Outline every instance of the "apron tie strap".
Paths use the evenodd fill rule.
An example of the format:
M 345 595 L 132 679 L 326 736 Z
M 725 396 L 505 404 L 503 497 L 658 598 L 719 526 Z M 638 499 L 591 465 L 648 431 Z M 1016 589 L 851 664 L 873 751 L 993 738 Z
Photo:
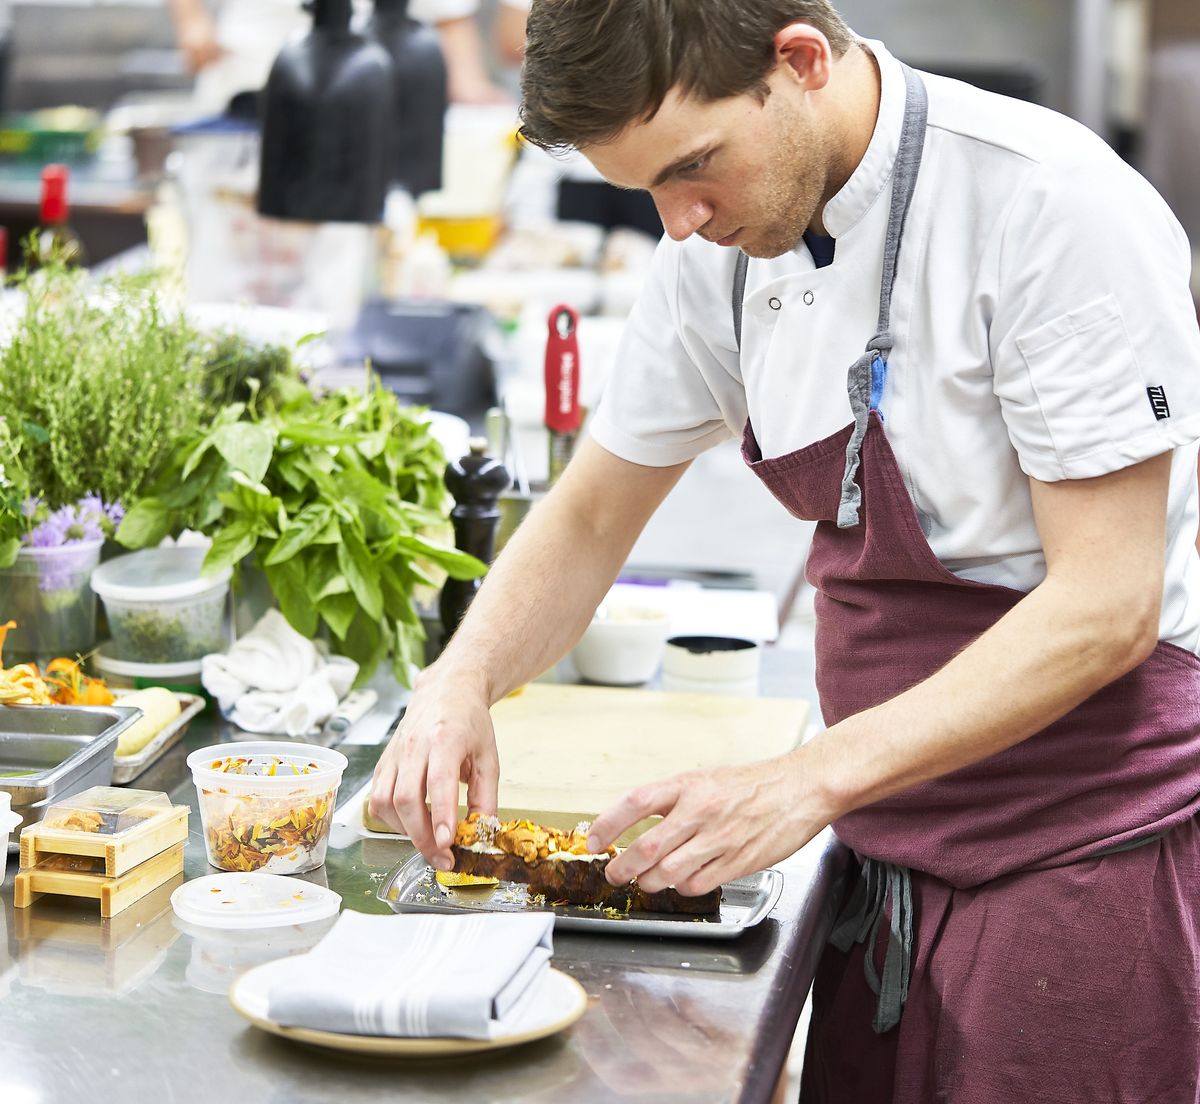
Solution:
M 840 950 L 847 953 L 852 945 L 866 942 L 864 973 L 869 987 L 878 999 L 872 1026 L 876 1034 L 883 1034 L 897 1025 L 907 998 L 912 969 L 913 947 L 913 908 L 911 878 L 909 869 L 868 859 L 864 860 L 855 889 L 835 924 L 829 941 Z M 890 915 L 888 941 L 882 976 L 876 970 L 874 956 L 880 927 L 885 915 Z

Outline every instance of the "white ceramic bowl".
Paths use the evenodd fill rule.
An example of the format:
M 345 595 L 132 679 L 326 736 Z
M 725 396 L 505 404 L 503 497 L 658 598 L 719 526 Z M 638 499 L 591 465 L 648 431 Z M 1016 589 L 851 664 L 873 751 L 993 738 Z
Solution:
M 616 605 L 603 608 L 591 622 L 570 655 L 580 677 L 589 682 L 617 686 L 634 686 L 643 684 L 654 676 L 660 664 L 669 628 L 669 617 L 665 611 L 648 607 Z

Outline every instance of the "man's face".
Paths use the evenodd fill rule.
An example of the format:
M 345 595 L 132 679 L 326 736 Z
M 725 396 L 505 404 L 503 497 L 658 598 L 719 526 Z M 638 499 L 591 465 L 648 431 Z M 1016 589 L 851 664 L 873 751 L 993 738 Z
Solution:
M 773 74 L 768 80 L 772 93 L 762 102 L 750 93 L 709 103 L 682 97 L 673 89 L 653 119 L 629 126 L 615 140 L 581 150 L 604 177 L 619 186 L 649 190 L 668 234 L 677 241 L 694 234 L 724 246 L 736 246 L 752 257 L 775 257 L 793 249 L 825 201 L 835 144 L 830 130 L 790 83 Z

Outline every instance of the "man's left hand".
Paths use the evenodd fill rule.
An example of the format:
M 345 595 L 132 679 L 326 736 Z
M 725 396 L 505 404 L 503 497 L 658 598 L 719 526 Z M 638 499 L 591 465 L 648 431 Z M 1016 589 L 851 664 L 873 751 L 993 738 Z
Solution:
M 748 765 L 690 772 L 633 790 L 595 820 L 588 837 L 589 847 L 598 853 L 616 840 L 627 828 L 656 813 L 665 818 L 607 864 L 607 879 L 614 885 L 624 885 L 636 878 L 641 889 L 654 893 L 672 885 L 684 895 L 701 895 L 732 879 L 760 870 L 794 853 L 825 826 L 830 818 L 817 806 L 802 779 L 798 750 L 785 756 Z

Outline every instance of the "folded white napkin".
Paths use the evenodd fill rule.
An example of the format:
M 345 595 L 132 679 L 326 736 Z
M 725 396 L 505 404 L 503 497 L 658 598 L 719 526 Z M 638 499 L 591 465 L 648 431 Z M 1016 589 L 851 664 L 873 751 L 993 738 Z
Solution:
M 375 916 L 346 911 L 313 951 L 277 963 L 268 996 L 269 1018 L 283 1025 L 362 1035 L 488 1039 L 495 1036 L 499 1022 L 518 1008 L 522 999 L 534 992 L 552 959 L 552 914 L 483 914 L 475 916 L 407 915 Z
M 202 658 L 201 677 L 204 688 L 218 699 L 222 712 L 239 727 L 249 732 L 295 736 L 306 735 L 333 715 L 339 701 L 348 692 L 358 673 L 358 665 L 347 657 L 323 655 L 314 643 L 295 631 L 278 610 L 269 610 L 227 653 L 210 654 Z

